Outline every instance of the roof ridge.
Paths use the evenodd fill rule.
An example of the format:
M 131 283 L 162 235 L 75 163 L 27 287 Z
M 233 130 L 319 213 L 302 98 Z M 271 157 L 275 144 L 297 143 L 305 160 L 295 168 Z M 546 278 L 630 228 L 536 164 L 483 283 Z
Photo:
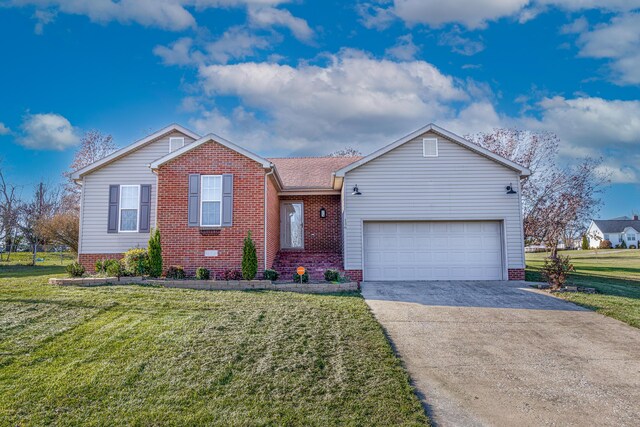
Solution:
M 318 159 L 322 158 L 333 159 L 346 159 L 362 157 L 364 156 L 292 156 L 290 157 L 267 157 L 267 159 Z

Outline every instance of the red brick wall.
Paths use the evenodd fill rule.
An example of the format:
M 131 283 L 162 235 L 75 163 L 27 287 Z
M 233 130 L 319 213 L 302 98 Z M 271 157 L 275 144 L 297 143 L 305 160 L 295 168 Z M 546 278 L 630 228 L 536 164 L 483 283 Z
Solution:
M 96 261 L 104 259 L 121 259 L 124 254 L 118 254 L 111 253 L 107 254 L 79 254 L 78 258 L 78 262 L 83 265 L 87 273 L 95 273 L 95 265 Z
M 333 252 L 342 253 L 341 230 L 341 210 L 340 195 L 308 195 L 306 196 L 283 196 L 280 200 L 301 201 L 304 203 L 304 247 L 305 251 L 323 252 Z M 327 212 L 326 218 L 320 218 L 320 210 L 323 206 Z
M 508 269 L 508 280 L 525 280 L 525 270 L 523 269 Z
M 269 176 L 267 185 L 267 268 L 271 268 L 273 266 L 273 262 L 280 248 L 280 218 L 279 197 L 272 176 Z
M 182 265 L 188 274 L 193 274 L 198 267 L 208 268 L 218 276 L 226 269 L 241 269 L 243 241 L 250 229 L 256 246 L 258 261 L 258 275 L 264 268 L 264 188 L 265 172 L 260 164 L 234 151 L 214 142 L 209 142 L 161 166 L 158 171 L 158 206 L 157 223 L 161 233 L 164 270 L 173 265 Z M 217 175 L 228 173 L 233 174 L 233 226 L 214 230 L 202 230 L 198 227 L 188 227 L 188 175 L 192 173 Z M 205 250 L 218 250 L 218 257 L 204 257 Z
M 363 275 L 362 270 L 345 270 L 345 275 L 349 277 L 352 281 L 355 281 L 359 283 L 362 282 Z

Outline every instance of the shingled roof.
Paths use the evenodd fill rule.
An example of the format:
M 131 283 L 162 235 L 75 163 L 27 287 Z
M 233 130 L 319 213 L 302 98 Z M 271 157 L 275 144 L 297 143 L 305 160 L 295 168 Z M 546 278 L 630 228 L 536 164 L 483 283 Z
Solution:
M 636 231 L 640 231 L 640 220 L 625 219 L 621 220 L 616 219 L 614 220 L 594 220 L 595 225 L 604 233 L 620 233 L 624 231 L 627 227 L 633 227 Z
M 295 158 L 268 158 L 274 164 L 283 183 L 285 188 L 318 189 L 332 189 L 332 173 L 352 163 L 361 159 L 361 157 L 299 157 Z

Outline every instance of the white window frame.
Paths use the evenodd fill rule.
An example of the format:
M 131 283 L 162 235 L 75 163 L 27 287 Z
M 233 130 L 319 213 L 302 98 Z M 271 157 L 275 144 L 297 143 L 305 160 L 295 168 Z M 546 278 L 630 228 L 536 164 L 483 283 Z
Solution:
M 200 190 L 199 222 L 201 227 L 222 227 L 222 207 L 223 179 L 222 175 L 201 175 Z M 220 202 L 220 224 L 203 224 L 203 220 L 202 209 L 204 202 Z M 220 185 L 219 200 L 213 199 L 209 200 L 205 200 L 203 196 L 203 185 L 204 179 L 209 177 L 218 177 L 220 180 Z
M 118 213 L 118 233 L 139 233 L 140 213 L 141 185 L 120 185 L 119 188 Z M 136 210 L 136 230 L 122 230 L 121 227 L 122 223 L 121 218 L 121 213 L 123 209 L 122 206 L 122 195 L 123 193 L 121 189 L 125 187 L 136 187 L 138 190 L 138 200 Z M 130 209 L 129 207 L 125 209 Z
M 423 147 L 423 157 L 438 157 L 439 151 L 438 142 L 438 138 L 423 138 L 422 143 Z M 427 154 L 425 149 L 427 141 L 428 142 L 435 142 L 435 155 L 433 154 Z
M 626 234 L 627 240 L 631 241 L 635 241 L 636 239 L 636 234 L 630 233 L 628 233 Z
M 169 153 L 171 153 L 185 146 L 185 138 L 183 137 L 170 137 L 169 140 Z M 172 143 L 175 141 L 181 141 L 181 146 L 173 150 L 172 149 Z

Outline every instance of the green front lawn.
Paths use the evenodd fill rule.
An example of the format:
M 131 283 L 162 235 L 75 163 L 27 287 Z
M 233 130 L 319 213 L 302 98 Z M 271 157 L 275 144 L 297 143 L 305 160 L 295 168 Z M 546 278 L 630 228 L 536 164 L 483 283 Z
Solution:
M 561 255 L 569 255 L 576 270 L 570 275 L 569 283 L 581 286 L 593 287 L 600 293 L 596 294 L 571 293 L 557 294 L 563 298 L 640 328 L 640 250 L 632 250 L 562 251 Z M 544 264 L 544 258 L 549 254 L 542 253 L 526 254 L 527 272 L 527 280 L 534 281 L 543 281 L 539 273 L 539 268 Z
M 62 287 L 45 284 L 48 273 L 62 273 L 63 266 L 25 267 L 0 265 L 0 425 L 192 425 L 215 424 L 252 425 L 424 425 L 428 421 L 405 373 L 379 326 L 359 294 L 313 295 L 272 292 L 216 292 L 132 286 L 86 288 Z

